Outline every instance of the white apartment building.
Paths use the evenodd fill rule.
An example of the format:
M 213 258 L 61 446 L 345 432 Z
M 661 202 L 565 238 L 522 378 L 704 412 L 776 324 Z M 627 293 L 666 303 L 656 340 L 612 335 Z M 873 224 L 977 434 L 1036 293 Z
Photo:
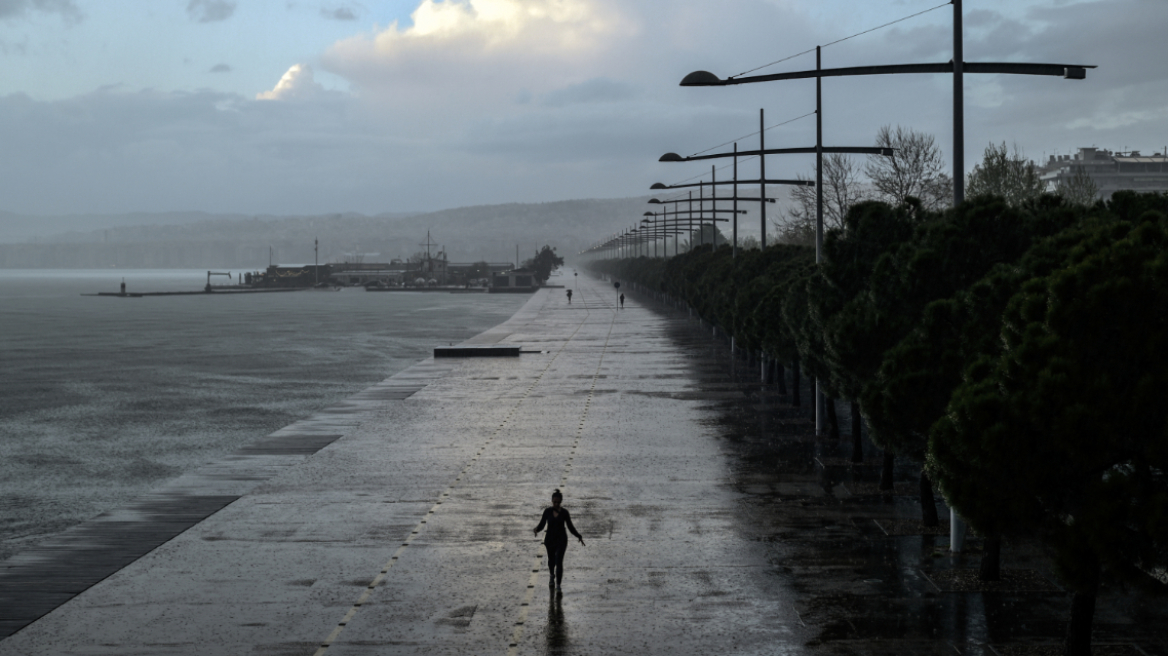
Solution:
M 1047 162 L 1039 168 L 1041 178 L 1046 182 L 1048 190 L 1055 191 L 1061 182 L 1073 177 L 1080 168 L 1090 176 L 1098 188 L 1101 199 L 1108 199 L 1116 191 L 1127 189 L 1144 192 L 1156 191 L 1161 192 L 1168 191 L 1168 156 L 1164 153 L 1156 153 L 1150 156 L 1141 155 L 1140 151 L 1116 152 L 1091 147 L 1081 148 L 1076 155 L 1051 156 Z

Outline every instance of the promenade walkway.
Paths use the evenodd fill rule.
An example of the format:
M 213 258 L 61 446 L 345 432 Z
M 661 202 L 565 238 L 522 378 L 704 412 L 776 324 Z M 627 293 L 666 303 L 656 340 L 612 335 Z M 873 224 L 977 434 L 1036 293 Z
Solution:
M 743 397 L 741 386 L 701 384 L 697 363 L 670 338 L 670 324 L 685 322 L 642 307 L 631 297 L 622 311 L 611 285 L 581 276 L 571 306 L 560 289 L 541 290 L 509 321 L 471 341 L 518 343 L 528 352 L 518 358 L 427 360 L 342 404 L 260 441 L 239 454 L 175 482 L 135 508 L 103 516 L 39 550 L 8 562 L 0 586 L 10 605 L 43 572 L 113 568 L 101 581 L 76 583 L 39 602 L 56 608 L 36 621 L 6 618 L 15 633 L 0 642 L 2 655 L 192 654 L 337 655 L 378 654 L 797 654 L 814 634 L 803 626 L 783 575 L 773 519 L 744 488 L 720 429 L 719 399 Z M 531 532 L 554 487 L 559 488 L 587 545 L 569 544 L 562 594 L 548 593 L 545 552 Z M 798 494 L 816 489 L 813 477 L 766 483 L 764 493 Z M 203 501 L 185 520 L 166 514 L 183 499 Z M 98 557 L 77 558 L 93 540 L 106 540 Z M 135 536 L 172 522 L 147 545 Z

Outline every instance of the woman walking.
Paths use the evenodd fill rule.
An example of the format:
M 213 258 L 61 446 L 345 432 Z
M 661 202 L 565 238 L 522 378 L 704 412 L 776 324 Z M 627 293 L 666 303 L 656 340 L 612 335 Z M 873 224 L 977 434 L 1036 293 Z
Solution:
M 563 560 L 567 545 L 567 535 L 565 528 L 569 531 L 579 540 L 581 545 L 585 544 L 581 536 L 573 526 L 568 510 L 562 507 L 562 495 L 559 489 L 555 489 L 551 496 L 553 506 L 545 509 L 538 525 L 533 531 L 536 535 L 547 526 L 544 542 L 548 554 L 549 574 L 549 589 L 561 588 L 563 573 Z

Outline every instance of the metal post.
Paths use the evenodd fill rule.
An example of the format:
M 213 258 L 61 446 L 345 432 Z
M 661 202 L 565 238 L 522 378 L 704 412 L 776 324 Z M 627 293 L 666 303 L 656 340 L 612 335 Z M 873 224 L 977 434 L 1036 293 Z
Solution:
M 712 236 L 712 245 L 715 251 L 718 247 L 716 238 L 717 236 L 717 210 L 716 199 L 717 195 L 716 174 L 716 167 L 711 165 L 711 192 Z
M 699 239 L 699 246 L 704 246 L 704 181 L 699 181 L 699 208 L 698 217 Z
M 674 220 L 676 229 L 674 233 L 674 241 L 675 251 L 674 253 L 675 257 L 679 255 L 679 243 L 680 221 L 676 207 L 676 205 L 674 205 L 675 210 L 674 215 L 675 216 Z
M 954 146 L 953 150 L 954 180 L 954 206 L 964 201 L 964 136 L 963 113 L 963 45 L 962 0 L 953 0 L 953 25 L 954 29 L 953 62 L 954 77 L 953 82 L 953 128 Z M 951 509 L 950 535 L 952 552 L 962 552 L 966 529 L 965 523 L 956 512 Z
M 688 209 L 687 216 L 687 229 L 690 237 L 687 252 L 692 252 L 693 224 L 692 199 L 692 191 L 688 191 L 688 200 L 687 205 Z
M 738 242 L 738 205 L 737 200 L 738 196 L 737 189 L 737 143 L 735 142 L 734 146 L 733 171 L 734 181 L 732 186 L 733 194 L 733 234 L 732 257 L 737 258 Z
M 764 109 L 760 107 L 760 153 L 759 157 L 760 161 L 760 242 L 761 248 L 765 250 L 766 246 L 766 224 L 765 226 L 766 207 L 765 156 L 765 140 Z
M 822 263 L 823 227 L 823 153 L 822 124 L 822 75 L 816 75 L 816 189 L 817 205 L 815 242 L 816 250 L 816 264 Z M 825 399 L 820 382 L 816 377 L 815 384 L 815 429 L 816 435 L 823 435 L 826 416 Z M 821 71 L 821 47 L 816 46 L 816 67 L 817 73 Z
M 954 165 L 954 205 L 960 204 L 964 199 L 964 136 L 963 111 L 963 43 L 962 0 L 953 0 L 954 18 L 953 68 L 954 72 L 953 85 L 953 129 L 954 145 L 953 149 Z

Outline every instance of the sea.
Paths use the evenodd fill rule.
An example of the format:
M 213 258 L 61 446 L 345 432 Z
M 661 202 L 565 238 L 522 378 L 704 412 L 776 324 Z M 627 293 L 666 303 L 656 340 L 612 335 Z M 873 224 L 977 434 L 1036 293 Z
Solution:
M 176 477 L 357 392 L 429 356 L 435 346 L 459 342 L 509 319 L 530 296 L 514 294 L 367 292 L 360 288 L 264 294 L 167 296 L 134 298 L 86 296 L 100 292 L 117 292 L 123 279 L 129 292 L 201 290 L 207 281 L 205 270 L 0 270 L 0 561 L 64 529 L 120 505 Z

